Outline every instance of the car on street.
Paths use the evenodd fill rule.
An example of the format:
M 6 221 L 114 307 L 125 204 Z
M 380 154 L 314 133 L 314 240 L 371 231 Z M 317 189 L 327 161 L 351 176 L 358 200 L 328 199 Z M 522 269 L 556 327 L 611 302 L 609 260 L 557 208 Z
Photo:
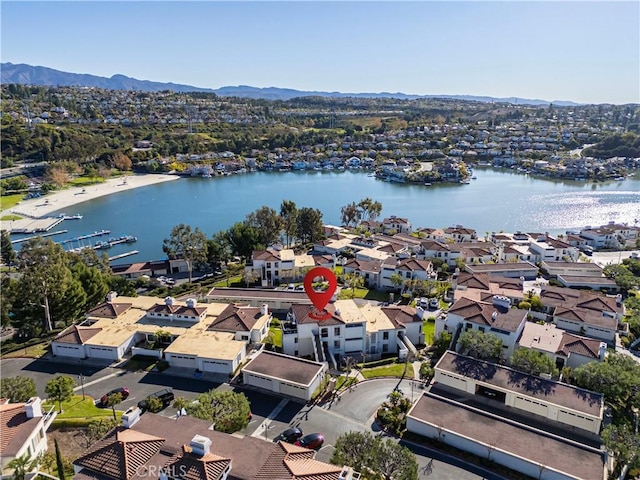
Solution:
M 299 428 L 294 427 L 287 429 L 273 439 L 274 442 L 283 441 L 287 443 L 295 443 L 299 438 L 303 436 L 303 431 Z
M 174 399 L 174 394 L 172 389 L 168 388 L 156 392 L 150 395 L 144 399 L 138 402 L 137 406 L 145 413 L 149 408 L 149 399 L 154 398 L 158 398 L 162 403 L 162 409 L 168 407 Z
M 108 392 L 102 396 L 100 400 L 100 404 L 103 406 L 107 406 L 109 397 L 116 394 L 121 394 L 123 400 L 125 400 L 130 394 L 130 390 L 125 387 L 118 387 Z
M 311 449 L 317 450 L 321 448 L 324 442 L 324 436 L 320 433 L 312 433 L 298 439 L 294 444 L 300 446 Z

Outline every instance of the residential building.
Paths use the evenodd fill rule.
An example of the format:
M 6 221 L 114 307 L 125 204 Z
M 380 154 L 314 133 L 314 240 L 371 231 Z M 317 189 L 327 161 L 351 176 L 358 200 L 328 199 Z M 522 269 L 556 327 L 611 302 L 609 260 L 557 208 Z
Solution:
M 47 431 L 57 414 L 53 406 L 47 412 L 43 412 L 42 400 L 38 397 L 32 397 L 25 403 L 11 403 L 6 399 L 0 399 L 0 455 L 2 471 L 2 475 L 10 475 L 12 472 L 8 465 L 13 459 L 28 456 L 32 460 L 47 451 Z
M 383 233 L 388 234 L 402 233 L 409 234 L 412 232 L 411 224 L 408 219 L 399 217 L 393 215 L 382 220 L 382 229 Z

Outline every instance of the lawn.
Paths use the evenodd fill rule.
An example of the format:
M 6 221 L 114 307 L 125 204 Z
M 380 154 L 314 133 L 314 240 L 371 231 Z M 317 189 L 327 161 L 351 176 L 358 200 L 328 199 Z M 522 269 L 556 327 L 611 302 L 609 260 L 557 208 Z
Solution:
M 433 344 L 434 337 L 435 331 L 435 320 L 427 319 L 427 320 L 423 322 L 423 331 L 426 345 L 427 344 Z
M 389 301 L 389 296 L 388 292 L 383 292 L 375 290 L 371 290 L 366 288 L 356 288 L 354 292 L 351 288 L 342 287 L 338 295 L 338 299 L 346 299 L 357 298 L 362 299 L 373 300 L 381 302 Z
M 42 356 L 48 352 L 49 342 L 37 344 L 29 346 L 6 354 L 2 354 L 2 359 L 12 358 L 29 357 L 34 358 L 38 358 Z
M 94 405 L 94 400 L 87 395 L 85 400 L 82 399 L 82 395 L 74 395 L 71 399 L 62 403 L 62 413 L 59 413 L 53 423 L 53 425 L 58 427 L 69 426 L 78 426 L 85 425 L 94 420 L 107 417 L 112 417 L 113 413 L 111 408 L 99 408 Z M 58 402 L 49 402 L 43 405 L 43 411 L 48 411 L 53 406 L 55 406 L 55 411 L 58 411 Z M 121 411 L 116 410 L 116 415 L 119 419 L 122 415 Z
M 380 377 L 402 377 L 405 371 L 405 364 L 391 364 L 393 365 L 388 365 L 366 369 L 361 370 L 361 373 L 366 379 Z
M 17 194 L 7 195 L 0 197 L 0 210 L 5 210 L 10 209 L 14 207 L 23 199 L 24 195 L 22 192 Z
M 281 328 L 280 325 L 276 325 L 278 326 L 271 326 L 269 330 L 269 334 L 273 336 L 272 337 L 273 345 L 276 347 L 282 348 L 283 344 L 283 333 Z
M 106 180 L 102 177 L 97 177 L 79 176 L 69 180 L 68 185 L 77 187 L 80 186 L 88 186 L 96 184 L 102 183 Z
M 0 217 L 0 221 L 8 221 L 19 220 L 24 218 L 18 215 L 10 214 L 11 215 L 7 215 Z
M 155 367 L 158 362 L 157 358 L 139 355 L 135 355 L 130 359 L 127 362 L 124 367 L 127 371 L 145 371 L 149 372 Z
M 246 285 L 242 278 L 242 275 L 237 275 L 218 281 L 213 284 L 214 287 L 246 287 Z

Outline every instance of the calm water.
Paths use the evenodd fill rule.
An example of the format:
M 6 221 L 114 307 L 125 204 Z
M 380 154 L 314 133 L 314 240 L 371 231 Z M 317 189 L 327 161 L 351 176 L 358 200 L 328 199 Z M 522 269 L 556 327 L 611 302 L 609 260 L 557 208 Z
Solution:
M 56 241 L 103 229 L 111 230 L 111 236 L 125 234 L 138 236 L 138 243 L 117 246 L 107 251 L 111 255 L 137 249 L 140 253 L 117 262 L 122 263 L 164 258 L 161 241 L 169 235 L 172 227 L 180 223 L 198 227 L 208 236 L 231 225 L 264 204 L 278 211 L 283 199 L 293 200 L 299 207 L 311 207 L 321 209 L 325 223 L 340 225 L 340 206 L 369 197 L 381 202 L 383 206 L 382 217 L 394 215 L 408 218 L 414 227 L 444 227 L 457 224 L 475 228 L 482 237 L 485 231 L 517 231 L 561 233 L 567 229 L 612 222 L 640 223 L 640 181 L 638 177 L 620 182 L 597 184 L 544 180 L 509 172 L 478 169 L 474 172 L 478 179 L 467 185 L 435 185 L 430 187 L 383 182 L 360 172 L 302 172 L 270 173 L 262 172 L 218 178 L 187 178 L 132 190 L 94 200 L 65 209 L 66 214 L 84 214 L 83 220 L 66 221 L 57 228 L 66 228 L 70 233 L 54 237 Z

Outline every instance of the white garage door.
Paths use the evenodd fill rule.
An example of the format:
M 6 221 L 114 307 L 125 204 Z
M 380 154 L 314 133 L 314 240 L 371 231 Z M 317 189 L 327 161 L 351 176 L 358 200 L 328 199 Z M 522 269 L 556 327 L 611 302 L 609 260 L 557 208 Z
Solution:
M 176 367 L 197 369 L 196 361 L 196 356 L 176 355 L 168 355 L 168 361 L 171 366 Z
M 515 407 L 525 410 L 532 413 L 546 417 L 548 414 L 548 406 L 545 404 L 529 398 L 516 397 L 514 404 Z
M 202 366 L 203 371 L 207 372 L 224 373 L 232 373 L 231 366 L 228 362 L 219 361 L 211 360 L 202 360 Z
M 88 356 L 91 358 L 98 358 L 116 360 L 117 356 L 116 349 L 108 347 L 98 347 L 90 346 L 89 349 Z
M 297 398 L 306 399 L 307 392 L 305 388 L 281 383 L 280 386 L 280 393 L 292 396 Z
M 272 389 L 272 380 L 257 376 L 253 375 L 245 375 L 245 383 L 261 388 L 271 391 Z
M 84 358 L 84 348 L 81 346 L 75 345 L 57 344 L 53 344 L 53 352 L 57 355 L 78 358 Z

